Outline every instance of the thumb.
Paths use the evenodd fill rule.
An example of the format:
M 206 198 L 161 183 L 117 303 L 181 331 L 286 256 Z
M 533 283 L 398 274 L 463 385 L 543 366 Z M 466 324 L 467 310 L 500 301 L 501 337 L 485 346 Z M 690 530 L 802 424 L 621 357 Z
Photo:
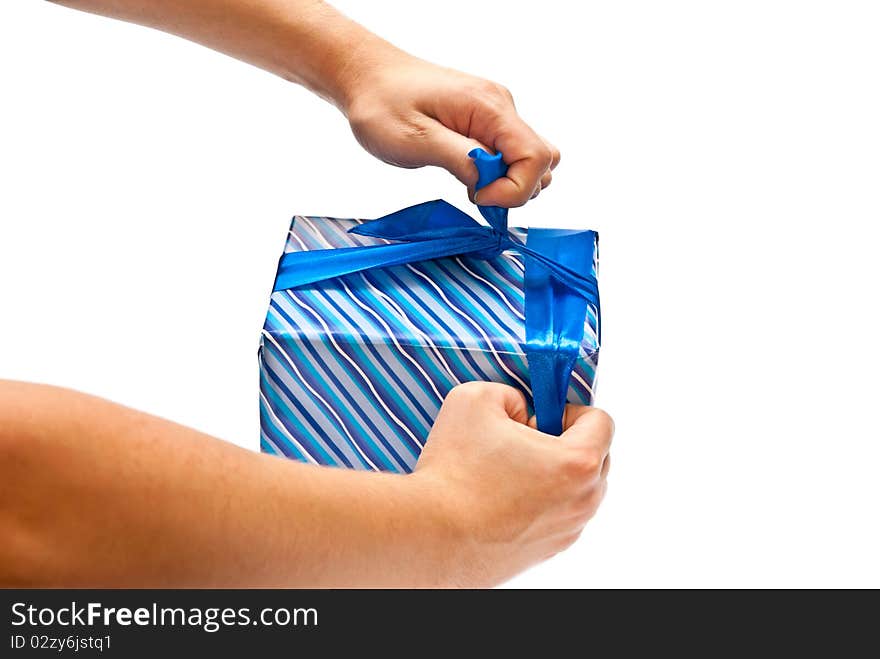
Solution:
M 470 198 L 473 202 L 473 193 L 478 177 L 478 173 L 473 161 L 467 154 L 475 148 L 481 148 L 492 154 L 493 150 L 475 139 L 467 137 L 456 132 L 437 122 L 428 133 L 427 137 L 428 145 L 428 156 L 429 164 L 439 166 L 447 170 L 460 181 L 467 186 Z

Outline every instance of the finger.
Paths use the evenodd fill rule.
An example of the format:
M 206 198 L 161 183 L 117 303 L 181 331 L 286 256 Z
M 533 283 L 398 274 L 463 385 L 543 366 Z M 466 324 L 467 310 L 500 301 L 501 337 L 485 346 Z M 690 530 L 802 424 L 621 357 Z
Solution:
M 610 464 L 611 458 L 609 452 L 604 458 L 600 472 L 600 476 L 604 479 L 607 478 L 608 473 L 610 469 Z
M 549 155 L 544 151 L 510 163 L 506 176 L 498 179 L 479 191 L 476 196 L 477 203 L 484 206 L 517 207 L 524 205 L 531 197 L 541 178 L 549 167 Z
M 479 204 L 507 207 L 521 206 L 530 198 L 544 174 L 550 170 L 554 156 L 551 148 L 512 110 L 501 117 L 492 137 L 492 145 L 496 151 L 501 151 L 505 162 L 508 166 L 507 174 L 479 191 L 477 196 Z M 490 141 L 483 135 L 484 141 Z
M 536 198 L 550 183 L 552 179 L 552 175 L 548 172 L 547 172 L 538 184 L 535 189 L 530 199 Z
M 447 395 L 443 404 L 443 408 L 455 407 L 457 412 L 464 413 L 471 412 L 484 416 L 488 415 L 499 417 L 503 416 L 523 424 L 528 422 L 527 402 L 524 394 L 516 388 L 498 383 L 473 381 L 457 385 Z
M 561 154 L 558 148 L 550 142 L 542 137 L 542 139 L 547 147 L 551 153 L 551 161 L 549 169 L 551 170 L 555 169 L 558 165 L 561 159 Z
M 580 444 L 587 448 L 597 450 L 603 457 L 608 454 L 614 432 L 614 424 L 612 418 L 603 410 L 593 407 L 577 405 L 567 405 L 564 414 L 562 439 L 569 442 Z
M 475 148 L 481 148 L 490 152 L 493 151 L 478 140 L 457 133 L 436 122 L 429 130 L 427 134 L 427 156 L 428 164 L 439 166 L 445 169 L 468 187 L 471 197 L 478 178 L 478 173 L 473 161 L 467 154 Z
M 552 170 L 560 163 L 561 155 L 559 149 L 549 142 L 541 138 L 550 154 L 550 163 L 547 170 L 544 173 L 529 198 L 529 200 L 535 199 L 545 188 L 549 186 L 552 181 Z M 481 194 L 481 203 L 485 205 L 490 205 Z

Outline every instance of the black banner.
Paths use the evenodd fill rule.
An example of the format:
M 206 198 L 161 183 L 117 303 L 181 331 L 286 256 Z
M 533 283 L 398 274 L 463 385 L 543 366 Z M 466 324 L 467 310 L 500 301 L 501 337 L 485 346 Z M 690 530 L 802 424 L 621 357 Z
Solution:
M 0 590 L 6 635 L 0 644 L 0 657 L 40 656 L 185 656 L 219 652 L 223 656 L 251 656 L 255 651 L 282 650 L 292 653 L 308 649 L 329 653 L 360 647 L 372 656 L 432 655 L 442 648 L 457 650 L 523 648 L 528 641 L 547 649 L 608 647 L 683 647 L 703 638 L 704 650 L 758 649 L 751 639 L 760 637 L 762 650 L 774 650 L 774 638 L 789 639 L 775 649 L 791 649 L 791 641 L 807 639 L 818 644 L 820 633 L 843 630 L 835 642 L 837 651 L 873 626 L 873 607 L 857 609 L 845 605 L 855 599 L 845 594 L 727 592 L 491 591 L 148 590 Z

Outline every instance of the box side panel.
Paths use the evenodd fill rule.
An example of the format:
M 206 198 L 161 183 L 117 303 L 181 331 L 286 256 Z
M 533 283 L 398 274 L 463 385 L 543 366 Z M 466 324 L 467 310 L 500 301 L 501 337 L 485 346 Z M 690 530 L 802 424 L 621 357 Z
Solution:
M 524 355 L 453 349 L 446 347 L 343 342 L 328 336 L 324 339 L 279 336 L 263 332 L 260 353 L 260 381 L 261 443 L 264 451 L 312 463 L 360 469 L 408 473 L 413 469 L 445 396 L 458 383 L 477 380 L 505 383 L 520 390 L 527 396 L 531 406 L 527 364 Z M 590 358 L 581 358 L 576 365 L 569 392 L 569 402 L 590 404 L 596 363 Z

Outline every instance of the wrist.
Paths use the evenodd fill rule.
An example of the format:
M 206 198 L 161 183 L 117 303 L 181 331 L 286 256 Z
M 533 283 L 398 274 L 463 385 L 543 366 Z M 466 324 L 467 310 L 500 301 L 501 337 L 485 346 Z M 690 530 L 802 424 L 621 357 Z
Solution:
M 347 116 L 350 105 L 363 89 L 368 88 L 378 72 L 396 59 L 410 58 L 410 56 L 325 3 L 316 1 L 307 9 L 286 18 L 283 37 L 276 42 L 280 45 L 279 56 L 283 62 L 277 71 L 284 78 L 304 86 L 338 107 Z
M 376 90 L 381 83 L 382 74 L 390 68 L 415 58 L 386 41 L 362 28 L 358 27 L 362 31 L 347 49 L 344 59 L 335 72 L 335 88 L 336 92 L 332 101 L 346 117 L 350 117 L 354 105 L 372 91 Z
M 406 500 L 412 502 L 413 528 L 422 546 L 418 549 L 428 560 L 428 585 L 472 587 L 481 583 L 479 565 L 480 553 L 477 549 L 467 507 L 461 505 L 455 497 L 451 496 L 449 483 L 423 471 L 417 471 L 400 479 L 406 490 Z

